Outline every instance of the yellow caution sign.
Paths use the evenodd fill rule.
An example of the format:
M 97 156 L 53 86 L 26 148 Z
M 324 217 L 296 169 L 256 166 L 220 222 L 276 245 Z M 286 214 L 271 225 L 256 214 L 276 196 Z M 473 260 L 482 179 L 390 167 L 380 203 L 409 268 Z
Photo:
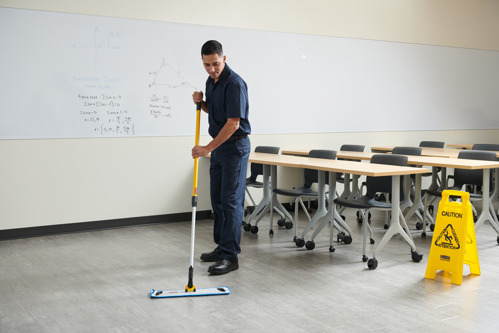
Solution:
M 469 192 L 445 190 L 442 194 L 442 199 L 440 203 L 434 229 L 434 233 L 425 275 L 426 278 L 435 279 L 437 269 L 451 273 L 451 283 L 461 285 L 463 276 L 463 264 L 469 264 L 471 274 L 480 275 L 480 271 L 474 225 L 472 209 L 469 199 Z M 454 201 L 449 201 L 450 197 L 460 197 L 462 202 Z

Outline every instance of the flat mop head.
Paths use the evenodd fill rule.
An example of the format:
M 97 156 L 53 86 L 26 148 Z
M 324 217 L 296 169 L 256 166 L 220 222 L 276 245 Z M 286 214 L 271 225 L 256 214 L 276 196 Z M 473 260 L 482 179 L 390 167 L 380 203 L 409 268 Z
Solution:
M 223 295 L 227 295 L 231 293 L 229 287 L 215 287 L 211 288 L 197 289 L 194 291 L 185 291 L 185 289 L 171 290 L 154 290 L 154 289 L 150 291 L 150 298 L 165 298 L 180 297 L 203 296 Z

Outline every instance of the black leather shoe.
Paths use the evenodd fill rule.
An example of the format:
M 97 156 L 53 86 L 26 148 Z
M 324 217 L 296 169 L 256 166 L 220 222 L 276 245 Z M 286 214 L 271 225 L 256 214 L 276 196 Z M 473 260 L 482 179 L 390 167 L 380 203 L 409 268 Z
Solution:
M 202 253 L 200 259 L 205 262 L 215 262 L 219 260 L 220 258 L 221 251 L 219 249 L 215 249 L 214 251 L 207 253 Z
M 238 263 L 234 263 L 226 259 L 219 259 L 215 264 L 210 266 L 208 270 L 209 273 L 213 275 L 222 275 L 238 269 L 239 267 Z

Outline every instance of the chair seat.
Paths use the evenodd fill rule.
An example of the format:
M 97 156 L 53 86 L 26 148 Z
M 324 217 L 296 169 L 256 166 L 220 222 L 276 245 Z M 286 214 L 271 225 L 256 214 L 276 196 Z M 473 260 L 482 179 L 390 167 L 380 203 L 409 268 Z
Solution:
M 344 199 L 338 198 L 334 200 L 335 203 L 341 206 L 352 208 L 363 209 L 373 208 L 384 209 L 391 209 L 392 205 L 390 203 L 378 201 L 373 198 L 369 196 L 364 196 L 357 199 Z
M 273 192 L 279 195 L 290 196 L 294 197 L 305 196 L 318 196 L 318 192 L 316 191 L 311 190 L 310 188 L 300 187 L 301 188 L 289 189 L 274 189 Z

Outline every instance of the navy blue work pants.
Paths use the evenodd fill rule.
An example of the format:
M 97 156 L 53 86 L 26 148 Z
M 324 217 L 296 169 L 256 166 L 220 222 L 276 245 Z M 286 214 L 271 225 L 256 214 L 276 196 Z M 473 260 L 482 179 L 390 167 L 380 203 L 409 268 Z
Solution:
M 249 138 L 245 137 L 234 141 L 224 143 L 211 153 L 210 166 L 210 191 L 212 207 L 214 215 L 214 242 L 218 245 L 218 249 L 221 250 L 221 258 L 227 259 L 233 262 L 238 262 L 237 256 L 240 252 L 241 227 L 243 216 L 243 208 L 245 193 L 248 160 L 251 147 Z

